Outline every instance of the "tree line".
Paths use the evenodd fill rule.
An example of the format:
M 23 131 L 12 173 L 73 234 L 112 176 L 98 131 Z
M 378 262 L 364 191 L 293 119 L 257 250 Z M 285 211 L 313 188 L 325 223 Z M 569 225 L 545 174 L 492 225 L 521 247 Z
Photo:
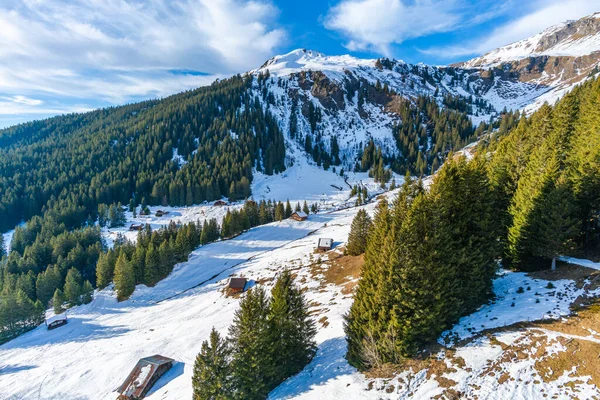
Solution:
M 504 259 L 506 264 L 521 270 L 529 270 L 554 266 L 559 255 L 578 255 L 595 258 L 600 248 L 600 130 L 600 111 L 599 107 L 600 83 L 597 79 L 586 82 L 567 94 L 554 106 L 544 105 L 528 118 L 522 118 L 517 127 L 504 137 L 481 150 L 483 155 L 492 155 L 488 167 L 490 178 L 494 186 L 496 208 L 500 214 L 499 223 L 503 231 L 501 238 L 504 245 Z
M 353 221 L 347 251 L 354 255 L 364 251 L 365 262 L 353 304 L 346 318 L 345 328 L 348 342 L 348 361 L 359 369 L 377 368 L 386 363 L 399 363 L 418 354 L 463 315 L 471 312 L 490 299 L 492 283 L 497 265 L 525 271 L 554 268 L 559 255 L 579 255 L 596 258 L 600 247 L 600 79 L 581 84 L 553 106 L 546 104 L 530 116 L 517 120 L 518 114 L 509 113 L 478 147 L 471 162 L 462 157 L 450 157 L 436 175 L 428 192 L 408 177 L 391 207 L 384 201 L 378 206 L 372 226 L 366 213 L 360 212 Z M 366 242 L 360 239 L 368 231 Z
M 364 211 L 359 212 L 353 221 L 347 250 L 352 256 L 365 251 L 362 276 L 354 296 L 354 302 L 346 318 L 345 327 L 348 344 L 347 357 L 351 364 L 362 370 L 380 367 L 387 363 L 399 363 L 405 358 L 415 356 L 421 349 L 462 316 L 476 309 L 492 295 L 492 281 L 496 268 L 496 258 L 499 251 L 491 197 L 492 189 L 484 168 L 478 162 L 467 162 L 463 156 L 448 161 L 436 176 L 429 191 L 425 191 L 420 182 L 413 182 L 408 174 L 398 196 L 391 206 L 384 200 L 379 203 L 372 223 Z M 366 231 L 368 236 L 366 242 L 362 238 Z

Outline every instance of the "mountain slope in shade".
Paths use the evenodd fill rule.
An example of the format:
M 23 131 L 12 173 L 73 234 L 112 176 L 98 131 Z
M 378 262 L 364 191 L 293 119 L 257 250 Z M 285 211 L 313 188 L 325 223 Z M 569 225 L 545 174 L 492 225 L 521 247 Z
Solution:
M 568 21 L 551 27 L 529 38 L 496 49 L 482 56 L 456 65 L 465 68 L 487 68 L 509 62 L 521 60 L 528 57 L 550 56 L 557 57 L 582 57 L 600 51 L 600 12 L 575 21 Z

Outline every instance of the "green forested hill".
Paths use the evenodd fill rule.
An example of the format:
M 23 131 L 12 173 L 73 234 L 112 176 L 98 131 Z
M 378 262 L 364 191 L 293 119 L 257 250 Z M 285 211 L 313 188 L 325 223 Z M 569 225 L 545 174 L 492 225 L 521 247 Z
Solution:
M 0 231 L 12 228 L 17 222 L 43 212 L 68 228 L 80 225 L 90 216 L 95 219 L 98 204 L 127 203 L 132 197 L 156 204 L 185 205 L 221 197 L 242 198 L 248 195 L 254 166 L 268 174 L 283 170 L 285 153 L 283 136 L 274 120 L 249 94 L 250 78 L 237 76 L 208 86 L 160 100 L 37 121 L 0 131 Z M 182 167 L 172 159 L 174 147 L 184 158 L 196 151 L 190 162 Z
M 586 82 L 568 94 L 554 106 L 545 105 L 529 118 L 523 119 L 509 135 L 491 147 L 489 169 L 490 177 L 496 193 L 497 209 L 503 214 L 500 223 L 504 230 L 505 252 L 505 263 L 523 269 L 531 269 L 559 255 L 580 251 L 594 253 L 599 243 L 598 219 L 600 208 L 600 80 Z
M 462 316 L 476 309 L 490 298 L 492 283 L 499 259 L 503 266 L 525 271 L 554 266 L 557 256 L 583 253 L 587 257 L 597 256 L 600 242 L 600 80 L 585 82 L 553 106 L 545 105 L 529 117 L 521 119 L 517 127 L 504 134 L 500 128 L 487 143 L 482 143 L 471 162 L 462 155 L 447 161 L 436 175 L 428 191 L 407 179 L 392 206 L 382 202 L 378 208 L 368 236 L 362 273 L 345 326 L 348 343 L 348 360 L 359 369 L 379 368 L 387 363 L 398 363 L 417 354 Z

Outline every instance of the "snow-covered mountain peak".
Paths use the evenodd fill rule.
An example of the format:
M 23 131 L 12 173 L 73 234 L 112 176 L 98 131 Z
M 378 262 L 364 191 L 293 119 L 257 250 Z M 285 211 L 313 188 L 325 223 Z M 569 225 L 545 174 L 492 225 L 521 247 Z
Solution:
M 333 56 L 327 56 L 324 54 L 316 51 L 305 49 L 296 49 L 286 54 L 273 57 L 264 63 L 259 69 L 252 71 L 254 73 L 266 72 L 268 70 L 271 75 L 276 76 L 285 76 L 302 71 L 313 70 L 337 72 L 341 72 L 346 69 L 350 69 L 362 66 L 375 66 L 376 59 L 361 59 L 353 57 L 349 55 Z
M 503 63 L 521 60 L 529 57 L 544 56 L 562 56 L 581 57 L 600 51 L 600 12 L 574 21 L 567 21 L 550 27 L 541 32 L 530 37 L 494 50 L 484 55 L 456 65 L 465 68 L 489 68 Z

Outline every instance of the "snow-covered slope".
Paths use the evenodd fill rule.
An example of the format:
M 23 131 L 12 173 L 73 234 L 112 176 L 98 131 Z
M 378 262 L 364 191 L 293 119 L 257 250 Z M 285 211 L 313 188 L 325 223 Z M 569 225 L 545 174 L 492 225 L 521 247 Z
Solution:
M 531 37 L 494 50 L 484 55 L 465 62 L 461 66 L 466 68 L 479 67 L 489 67 L 512 61 L 520 60 L 527 57 L 548 56 L 561 56 L 580 57 L 600 51 L 600 12 L 576 21 L 567 21 L 549 28 Z
M 312 50 L 300 49 L 268 59 L 261 67 L 249 72 L 260 79 L 255 80 L 256 95 L 265 99 L 271 111 L 278 119 L 282 128 L 288 131 L 294 115 L 297 120 L 300 137 L 310 132 L 318 135 L 328 148 L 330 138 L 336 136 L 339 141 L 342 155 L 346 157 L 346 167 L 351 166 L 363 145 L 371 138 L 389 155 L 397 154 L 395 140 L 392 136 L 392 125 L 400 122 L 398 98 L 415 100 L 420 95 L 434 97 L 442 107 L 445 95 L 458 96 L 468 100 L 471 107 L 468 111 L 474 124 L 496 118 L 503 109 L 533 111 L 547 101 L 553 103 L 579 83 L 597 74 L 600 61 L 600 12 L 576 21 L 569 21 L 549 28 L 532 37 L 498 49 L 469 61 L 448 66 L 430 66 L 386 59 L 361 59 L 347 55 L 339 56 L 328 56 Z M 311 108 L 317 109 L 321 115 L 319 120 L 311 125 Z M 384 86 L 389 92 L 381 93 Z
M 240 299 L 225 297 L 222 291 L 229 276 L 245 276 L 254 285 L 272 286 L 274 279 L 283 268 L 290 268 L 297 277 L 296 281 L 303 287 L 318 327 L 316 357 L 301 373 L 289 379 L 271 393 L 271 399 L 430 399 L 449 394 L 452 389 L 470 398 L 486 399 L 559 397 L 563 398 L 600 396 L 600 390 L 575 371 L 549 380 L 542 377 L 544 373 L 537 363 L 572 350 L 569 337 L 551 328 L 505 329 L 487 336 L 479 336 L 484 329 L 503 327 L 514 322 L 545 318 L 559 318 L 569 313 L 569 306 L 579 295 L 600 293 L 587 282 L 579 284 L 567 279 L 555 281 L 552 289 L 546 280 L 519 273 L 503 273 L 495 282 L 496 301 L 460 321 L 453 330 L 443 335 L 450 340 L 464 339 L 468 342 L 441 348 L 434 365 L 414 365 L 387 378 L 368 378 L 351 367 L 345 359 L 346 346 L 342 319 L 352 303 L 352 288 L 356 281 L 358 270 L 340 276 L 340 259 L 353 216 L 362 208 L 373 214 L 375 202 L 365 206 L 311 215 L 307 221 L 299 222 L 288 220 L 255 228 L 233 239 L 200 247 L 193 252 L 189 261 L 176 266 L 172 274 L 151 289 L 140 285 L 129 300 L 117 303 L 111 287 L 97 292 L 92 303 L 70 309 L 68 325 L 49 332 L 42 326 L 0 346 L 0 391 L 2 399 L 116 399 L 115 390 L 140 358 L 157 353 L 175 359 L 175 366 L 158 381 L 148 395 L 149 399 L 183 399 L 191 397 L 191 381 L 194 359 L 213 326 L 225 335 Z M 334 239 L 334 250 L 324 254 L 315 254 L 314 249 L 319 236 Z M 577 336 L 577 340 L 600 344 L 600 338 L 594 331 L 588 336 Z

